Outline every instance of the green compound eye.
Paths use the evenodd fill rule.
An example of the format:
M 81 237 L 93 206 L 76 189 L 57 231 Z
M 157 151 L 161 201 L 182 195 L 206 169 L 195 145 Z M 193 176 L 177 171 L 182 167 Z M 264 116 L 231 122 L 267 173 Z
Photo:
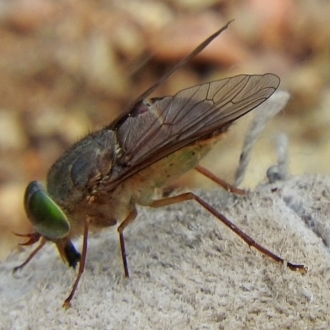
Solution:
M 59 239 L 65 237 L 68 233 L 70 229 L 70 224 L 66 216 L 59 206 L 47 195 L 41 184 L 36 181 L 32 181 L 26 188 L 24 199 L 24 204 L 27 215 L 29 219 L 38 233 L 48 239 Z

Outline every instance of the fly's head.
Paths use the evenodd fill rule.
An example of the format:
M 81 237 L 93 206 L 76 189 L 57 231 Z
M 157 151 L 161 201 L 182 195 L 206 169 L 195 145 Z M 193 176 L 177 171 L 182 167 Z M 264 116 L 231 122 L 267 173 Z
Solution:
M 66 215 L 59 205 L 52 199 L 42 185 L 36 181 L 31 181 L 26 189 L 24 199 L 24 205 L 27 216 L 31 223 L 35 231 L 33 234 L 23 235 L 18 236 L 27 236 L 30 240 L 23 245 L 31 245 L 38 242 L 41 238 L 42 242 L 51 241 L 55 243 L 63 260 L 65 260 L 70 266 L 75 267 L 80 259 L 80 255 L 76 250 L 68 237 L 70 232 L 71 226 L 69 221 Z
M 27 216 L 34 228 L 37 234 L 49 240 L 57 240 L 66 237 L 70 230 L 70 224 L 64 212 L 48 194 L 41 184 L 36 181 L 32 181 L 26 188 L 24 199 L 24 205 Z

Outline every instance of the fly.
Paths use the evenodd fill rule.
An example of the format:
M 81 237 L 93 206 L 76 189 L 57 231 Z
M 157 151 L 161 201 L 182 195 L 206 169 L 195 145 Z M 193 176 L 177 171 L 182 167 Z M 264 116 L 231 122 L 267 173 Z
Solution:
M 102 129 L 88 135 L 70 148 L 53 164 L 48 173 L 45 187 L 34 180 L 27 186 L 24 199 L 26 213 L 35 230 L 33 234 L 19 235 L 29 239 L 25 246 L 40 242 L 24 263 L 14 269 L 15 271 L 25 266 L 48 241 L 55 243 L 62 259 L 75 268 L 79 262 L 78 274 L 69 295 L 64 302 L 64 307 L 69 307 L 85 267 L 89 227 L 100 228 L 113 226 L 119 223 L 118 230 L 125 276 L 129 276 L 123 230 L 136 219 L 138 213 L 135 205 L 142 205 L 156 208 L 193 199 L 232 230 L 248 244 L 276 261 L 284 263 L 292 270 L 305 271 L 305 267 L 287 262 L 257 243 L 201 198 L 191 192 L 153 201 L 153 191 L 194 168 L 206 176 L 215 179 L 210 172 L 198 165 L 199 161 L 205 156 L 228 129 L 232 123 L 252 110 L 268 99 L 279 86 L 280 80 L 276 75 L 269 73 L 261 75 L 240 75 L 195 86 L 179 91 L 176 95 L 146 99 L 150 94 L 172 74 L 200 52 L 215 38 L 228 27 L 229 23 L 208 38 L 187 56 L 179 62 L 154 85 L 140 96 L 124 114 Z M 83 234 L 83 243 L 82 254 L 77 252 L 71 240 Z M 232 192 L 241 193 L 240 189 L 219 182 Z

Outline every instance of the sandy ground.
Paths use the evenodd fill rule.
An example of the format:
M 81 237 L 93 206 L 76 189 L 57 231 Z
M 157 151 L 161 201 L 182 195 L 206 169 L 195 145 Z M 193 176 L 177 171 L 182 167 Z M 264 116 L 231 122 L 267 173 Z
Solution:
M 329 254 L 330 230 L 327 217 L 329 212 L 330 178 L 318 176 L 300 176 L 281 182 L 261 185 L 254 191 L 245 196 L 234 196 L 217 189 L 212 192 L 196 191 L 198 195 L 219 210 L 258 242 L 292 263 L 302 263 L 309 268 L 307 274 L 303 275 L 269 259 L 248 246 L 240 239 L 194 202 L 187 202 L 156 210 L 141 207 L 138 220 L 125 232 L 131 278 L 124 279 L 119 250 L 116 230 L 107 230 L 90 236 L 86 269 L 70 310 L 64 310 L 61 306 L 69 291 L 75 276 L 60 260 L 53 246 L 49 244 L 26 268 L 12 275 L 11 269 L 25 259 L 29 252 L 14 253 L 0 266 L 0 279 L 1 329 L 27 329 L 36 328 L 59 329 L 285 329 L 328 329 L 330 325 L 329 308 L 329 297 L 330 263 Z

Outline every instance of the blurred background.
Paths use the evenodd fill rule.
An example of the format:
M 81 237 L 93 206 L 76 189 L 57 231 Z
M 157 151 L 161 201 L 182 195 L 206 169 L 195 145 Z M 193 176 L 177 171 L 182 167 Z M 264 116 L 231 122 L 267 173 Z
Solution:
M 24 233 L 31 232 L 22 204 L 25 187 L 32 180 L 44 180 L 48 169 L 65 149 L 91 131 L 101 128 L 115 118 L 137 96 L 149 87 L 177 61 L 186 55 L 202 41 L 229 21 L 235 19 L 228 29 L 190 63 L 174 75 L 154 93 L 155 96 L 171 95 L 186 87 L 242 73 L 274 73 L 281 77 L 281 88 L 290 91 L 291 98 L 286 108 L 270 123 L 254 149 L 252 161 L 242 187 L 251 188 L 264 181 L 267 168 L 277 162 L 274 138 L 281 132 L 287 133 L 289 140 L 289 166 L 291 175 L 306 173 L 329 173 L 330 153 L 330 23 L 330 2 L 322 0 L 165 0 L 161 1 L 145 0 L 13 0 L 9 1 L 1 0 L 0 6 L 0 259 L 4 259 L 20 240 L 12 232 Z M 226 138 L 201 164 L 226 181 L 232 182 L 250 115 L 235 124 Z M 216 187 L 209 180 L 192 171 L 175 184 L 181 187 Z

